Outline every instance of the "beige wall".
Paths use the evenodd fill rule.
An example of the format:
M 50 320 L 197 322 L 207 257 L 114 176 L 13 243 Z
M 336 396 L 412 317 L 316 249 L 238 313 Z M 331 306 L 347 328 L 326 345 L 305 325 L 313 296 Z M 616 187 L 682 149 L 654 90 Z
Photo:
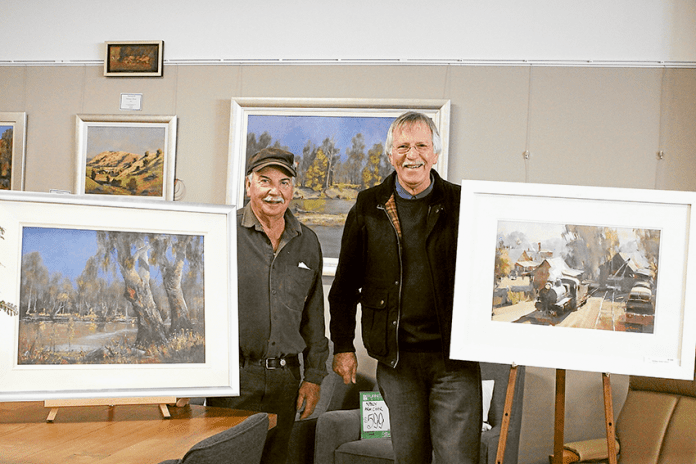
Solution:
M 75 114 L 133 114 L 119 110 L 120 93 L 143 93 L 143 114 L 173 114 L 178 116 L 177 176 L 186 186 L 184 201 L 222 204 L 225 198 L 228 147 L 230 99 L 237 97 L 332 97 L 448 99 L 452 102 L 449 180 L 472 179 L 696 191 L 696 69 L 512 66 L 306 65 L 221 65 L 217 66 L 167 65 L 163 79 L 103 78 L 100 65 L 77 66 L 0 66 L 0 111 L 24 111 L 28 114 L 25 187 L 29 191 L 73 190 L 75 166 Z M 544 464 L 553 446 L 554 370 L 528 367 L 520 456 L 523 463 Z M 565 435 L 569 441 L 603 435 L 602 377 L 596 373 L 568 372 Z M 613 376 L 614 398 L 617 415 L 625 395 L 626 377 Z M 361 370 L 373 374 L 375 364 L 361 351 Z M 665 159 L 658 162 L 656 152 L 664 149 Z M 526 162 L 521 153 L 529 149 L 531 158 Z

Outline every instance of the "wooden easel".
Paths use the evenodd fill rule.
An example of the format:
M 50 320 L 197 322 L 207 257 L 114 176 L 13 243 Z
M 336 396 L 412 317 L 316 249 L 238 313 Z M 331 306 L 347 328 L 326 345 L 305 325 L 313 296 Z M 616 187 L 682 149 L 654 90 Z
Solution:
M 496 457 L 496 464 L 503 464 L 508 430 L 510 421 L 511 410 L 513 402 L 516 383 L 517 371 L 518 366 L 513 363 L 510 368 L 510 372 L 507 389 L 500 434 Z
M 565 380 L 566 370 L 557 368 L 556 373 L 555 419 L 554 436 L 554 446 L 552 464 L 563 464 L 564 435 L 565 395 Z M 609 464 L 617 464 L 615 441 L 615 429 L 610 378 L 608 373 L 602 373 L 606 432 Z
M 162 416 L 166 419 L 171 417 L 168 407 L 169 403 L 180 407 L 188 404 L 188 398 L 177 399 L 176 397 L 136 397 L 132 398 L 104 398 L 82 399 L 68 399 L 44 400 L 44 407 L 51 408 L 46 420 L 48 422 L 53 422 L 58 412 L 60 407 L 108 406 L 112 407 L 116 405 L 148 405 L 157 404 L 161 412 Z

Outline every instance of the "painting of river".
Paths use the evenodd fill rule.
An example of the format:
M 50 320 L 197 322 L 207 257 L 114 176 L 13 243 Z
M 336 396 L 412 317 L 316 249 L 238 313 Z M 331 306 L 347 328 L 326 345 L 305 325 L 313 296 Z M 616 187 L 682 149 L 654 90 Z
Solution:
M 17 363 L 23 365 L 205 363 L 204 261 L 202 236 L 133 232 L 24 227 L 22 233 L 21 274 Z

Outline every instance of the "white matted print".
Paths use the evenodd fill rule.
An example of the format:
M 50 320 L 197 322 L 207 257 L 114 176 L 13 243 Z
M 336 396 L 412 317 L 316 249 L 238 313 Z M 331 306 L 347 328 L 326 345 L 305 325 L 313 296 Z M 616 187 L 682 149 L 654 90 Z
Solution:
M 474 181 L 463 181 L 455 292 L 451 354 L 453 358 L 553 368 L 686 379 L 693 379 L 696 342 L 696 317 L 693 296 L 695 233 L 692 212 L 696 194 L 687 192 Z
M 100 200 L 92 197 L 32 193 L 0 192 L 0 298 L 4 303 L 0 312 L 0 401 L 149 396 L 231 396 L 239 394 L 236 280 L 235 216 L 234 207 L 153 201 Z

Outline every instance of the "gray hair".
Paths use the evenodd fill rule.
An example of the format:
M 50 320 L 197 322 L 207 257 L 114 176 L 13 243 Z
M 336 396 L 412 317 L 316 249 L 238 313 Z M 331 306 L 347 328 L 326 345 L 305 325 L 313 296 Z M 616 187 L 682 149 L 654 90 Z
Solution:
M 401 129 L 405 126 L 411 126 L 420 122 L 425 124 L 430 128 L 432 135 L 432 141 L 434 153 L 439 154 L 442 150 L 442 141 L 436 126 L 431 118 L 421 112 L 410 111 L 401 115 L 393 121 L 388 131 L 385 144 L 385 152 L 387 155 L 391 155 L 393 140 L 393 135 L 394 129 Z

